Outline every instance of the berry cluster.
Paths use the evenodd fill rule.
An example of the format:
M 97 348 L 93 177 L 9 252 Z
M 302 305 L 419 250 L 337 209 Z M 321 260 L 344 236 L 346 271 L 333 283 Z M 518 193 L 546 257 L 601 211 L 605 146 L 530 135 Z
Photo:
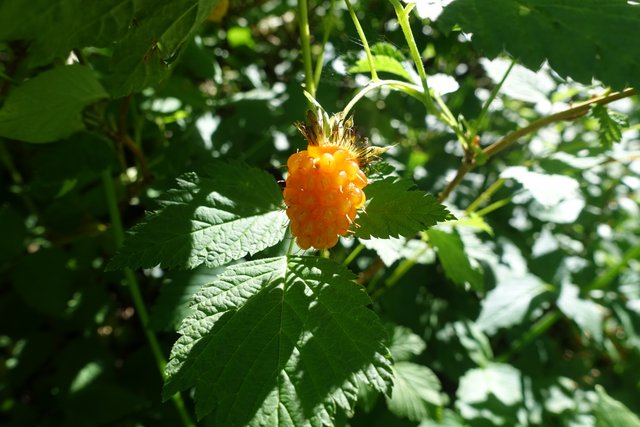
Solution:
M 287 163 L 289 173 L 284 192 L 284 199 L 287 206 L 287 214 L 291 221 L 291 232 L 300 248 L 305 249 L 312 247 L 319 249 L 330 248 L 336 245 L 339 235 L 345 235 L 356 216 L 356 210 L 364 206 L 365 196 L 362 190 L 367 184 L 367 179 L 364 173 L 360 170 L 358 158 L 349 150 L 338 145 L 309 145 L 307 150 L 291 155 Z

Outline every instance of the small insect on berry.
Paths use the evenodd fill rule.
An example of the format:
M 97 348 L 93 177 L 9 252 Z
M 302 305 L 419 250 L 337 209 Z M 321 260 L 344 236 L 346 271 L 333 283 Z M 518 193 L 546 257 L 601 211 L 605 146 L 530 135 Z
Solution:
M 307 150 L 298 152 L 290 156 L 287 162 L 288 174 L 284 191 L 284 197 L 288 216 L 291 221 L 291 232 L 300 248 L 305 249 L 312 247 L 318 249 L 331 248 L 337 244 L 339 236 L 347 234 L 356 217 L 357 211 L 364 207 L 366 199 L 363 188 L 369 183 L 363 170 L 383 149 L 367 147 L 366 141 L 360 141 L 353 126 L 352 118 L 345 120 L 339 113 L 329 118 L 320 109 L 317 115 L 309 111 L 306 123 L 296 123 L 297 127 L 308 142 Z

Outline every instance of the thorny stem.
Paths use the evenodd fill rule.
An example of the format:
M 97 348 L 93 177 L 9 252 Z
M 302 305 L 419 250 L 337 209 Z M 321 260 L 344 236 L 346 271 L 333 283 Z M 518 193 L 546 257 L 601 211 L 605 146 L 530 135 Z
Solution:
M 138 314 L 142 327 L 155 360 L 158 369 L 162 377 L 165 378 L 165 371 L 166 361 L 164 357 L 158 340 L 155 334 L 149 327 L 149 316 L 140 289 L 135 273 L 129 268 L 124 269 L 127 287 L 130 293 L 135 309 Z M 102 173 L 102 180 L 110 216 L 116 247 L 120 247 L 124 240 L 124 231 L 118 206 L 116 193 L 114 184 L 110 169 L 105 169 Z M 180 394 L 176 392 L 172 399 L 185 427 L 194 427 L 195 425 L 188 415 L 184 403 Z
M 515 143 L 521 138 L 536 131 L 541 128 L 549 124 L 566 120 L 574 120 L 587 114 L 591 106 L 595 104 L 604 105 L 620 99 L 632 96 L 636 94 L 636 90 L 630 88 L 620 92 L 616 92 L 596 97 L 563 111 L 548 116 L 535 121 L 523 128 L 517 130 L 507 135 L 498 141 L 485 148 L 482 152 L 487 157 L 491 157 L 500 152 L 508 148 Z M 448 183 L 444 190 L 439 195 L 439 201 L 444 201 L 452 191 L 462 180 L 466 174 L 476 166 L 475 161 L 470 161 L 466 156 L 452 181 Z
M 322 43 L 320 47 L 320 52 L 316 61 L 316 65 L 314 73 L 314 87 L 318 87 L 320 82 L 320 78 L 322 71 L 324 59 L 325 48 L 329 38 L 334 22 L 333 15 L 335 0 L 330 0 L 330 5 L 327 14 L 325 18 L 325 26 L 323 36 Z
M 376 72 L 372 54 L 371 53 L 367 39 L 357 17 L 356 13 L 351 4 L 350 0 L 345 0 L 345 2 L 357 32 L 360 38 L 368 60 L 370 68 L 371 75 L 371 79 L 375 81 L 378 80 L 377 72 Z

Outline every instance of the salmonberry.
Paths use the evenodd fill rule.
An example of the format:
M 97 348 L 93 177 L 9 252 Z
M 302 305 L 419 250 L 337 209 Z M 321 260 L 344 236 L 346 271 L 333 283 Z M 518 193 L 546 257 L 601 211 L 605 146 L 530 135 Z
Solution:
M 339 236 L 345 235 L 356 218 L 357 210 L 363 207 L 366 199 L 363 189 L 367 184 L 367 178 L 362 169 L 381 150 L 368 147 L 358 139 L 351 119 L 344 121 L 339 114 L 329 119 L 321 111 L 317 116 L 310 111 L 306 124 L 297 123 L 298 128 L 308 141 L 308 148 L 290 156 L 287 162 L 288 172 L 284 194 L 284 199 L 287 206 L 287 214 L 291 221 L 291 232 L 300 248 L 305 249 L 312 247 L 319 249 L 330 248 L 336 245 Z

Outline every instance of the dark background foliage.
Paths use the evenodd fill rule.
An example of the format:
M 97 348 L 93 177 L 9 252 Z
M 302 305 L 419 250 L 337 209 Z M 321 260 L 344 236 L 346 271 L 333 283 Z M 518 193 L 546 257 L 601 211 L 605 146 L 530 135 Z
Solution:
M 304 119 L 307 106 L 295 3 L 275 1 L 232 1 L 220 19 L 206 19 L 218 1 L 107 1 L 99 5 L 73 0 L 55 2 L 11 0 L 0 6 L 0 424 L 10 426 L 175 426 L 182 422 L 174 405 L 161 402 L 162 380 L 122 271 L 104 271 L 120 242 L 107 197 L 112 187 L 125 229 L 138 223 L 183 172 L 208 170 L 213 159 L 242 160 L 282 181 L 287 157 L 305 145 L 292 123 Z M 640 425 L 631 412 L 640 413 L 640 276 L 638 122 L 637 99 L 629 98 L 575 120 L 557 121 L 526 137 L 466 175 L 446 203 L 458 220 L 410 240 L 369 240 L 349 268 L 363 275 L 375 311 L 388 326 L 392 354 L 408 379 L 407 396 L 389 398 L 362 387 L 354 417 L 339 416 L 337 425 L 422 426 L 607 426 Z M 536 69 L 546 57 L 555 71 L 545 65 L 536 73 L 516 65 L 482 122 L 479 143 L 483 147 L 538 119 L 605 92 L 607 87 L 591 80 L 591 67 L 577 54 L 569 66 L 558 57 L 572 48 L 558 43 L 545 58 L 521 47 L 527 42 L 501 33 L 503 42 L 493 43 L 472 15 L 462 18 L 467 1 L 457 0 L 435 24 L 416 15 L 410 22 L 426 68 L 435 83 L 436 90 L 455 89 L 443 96 L 454 116 L 473 123 L 511 59 L 488 60 L 505 49 L 523 64 Z M 457 171 L 463 154 L 454 132 L 426 113 L 423 104 L 401 92 L 384 90 L 361 100 L 353 111 L 359 131 L 377 146 L 394 146 L 383 158 L 402 177 L 414 180 L 419 189 L 437 195 Z M 315 56 L 329 20 L 332 26 L 316 98 L 330 113 L 341 110 L 367 78 L 366 72 L 348 72 L 363 57 L 361 41 L 342 2 L 311 2 L 309 17 Z M 166 358 L 194 293 L 223 270 L 201 266 L 191 270 L 146 269 L 135 272 L 150 313 L 149 326 L 158 336 Z M 409 51 L 390 2 L 373 0 L 355 4 L 368 41 L 409 65 Z M 605 51 L 622 65 L 601 69 L 596 77 L 618 90 L 637 77 L 637 54 Z M 360 242 L 351 237 L 332 250 L 330 258 L 342 262 Z M 70 81 L 51 73 L 77 61 L 78 73 Z M 286 242 L 253 256 L 257 259 L 286 252 Z M 638 50 L 624 32 L 609 40 Z M 602 20 L 609 29 L 622 15 L 612 12 Z M 495 190 L 484 202 L 467 209 L 489 187 Z M 183 393 L 188 413 L 193 413 L 192 395 Z M 585 28 L 590 28 L 586 13 L 574 18 Z M 456 23 L 473 34 L 472 41 L 456 27 Z M 21 95 L 30 102 L 10 104 Z M 213 418 L 204 418 L 201 425 L 214 425 Z M 514 3 L 502 0 L 503 11 Z

